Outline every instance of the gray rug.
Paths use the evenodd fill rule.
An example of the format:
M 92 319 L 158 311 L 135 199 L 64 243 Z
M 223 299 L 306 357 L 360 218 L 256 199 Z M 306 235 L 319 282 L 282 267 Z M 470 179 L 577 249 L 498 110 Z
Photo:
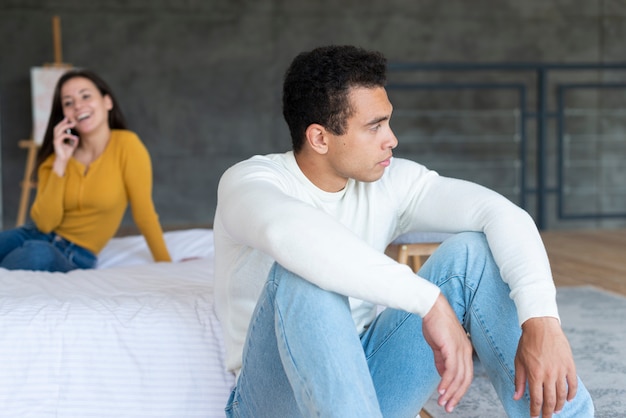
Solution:
M 558 287 L 557 297 L 563 328 L 570 341 L 575 359 L 578 373 L 591 394 L 595 405 L 597 418 L 626 418 L 626 298 L 591 287 Z M 468 392 L 452 414 L 447 414 L 436 403 L 436 397 L 431 398 L 424 407 L 434 418 L 507 418 L 493 388 L 489 382 L 483 367 L 475 361 L 475 378 Z

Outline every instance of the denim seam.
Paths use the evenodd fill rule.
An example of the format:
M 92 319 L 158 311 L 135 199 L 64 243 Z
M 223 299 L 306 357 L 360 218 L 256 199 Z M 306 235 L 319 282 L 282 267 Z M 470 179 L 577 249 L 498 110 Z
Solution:
M 408 319 L 410 315 L 416 315 L 411 313 L 406 312 L 406 314 L 401 321 L 400 321 L 390 330 L 385 334 L 381 342 L 371 351 L 369 355 L 366 356 L 366 359 L 369 359 L 373 357 L 389 340 L 397 331 Z
M 277 339 L 280 338 L 279 342 L 281 342 L 289 354 L 289 358 L 288 359 L 292 366 L 294 371 L 300 382 L 300 386 L 304 388 L 303 393 L 307 398 L 309 406 L 314 403 L 310 401 L 314 398 L 311 393 L 308 389 L 308 385 L 306 384 L 306 380 L 302 378 L 302 374 L 299 372 L 299 368 L 293 360 L 294 357 L 290 350 L 289 345 L 284 335 L 283 315 L 280 311 L 279 307 L 275 305 L 275 310 L 277 317 L 279 335 L 276 335 Z M 319 411 L 314 411 L 315 416 L 320 416 Z M 287 359 L 284 359 L 281 355 L 281 359 L 284 363 Z
M 468 315 L 471 310 L 473 298 L 477 291 L 476 289 L 469 285 L 468 285 L 466 280 L 465 275 L 458 273 L 450 273 L 446 279 L 440 282 L 435 282 L 440 289 L 446 284 L 453 280 L 458 280 L 462 284 L 463 290 L 463 297 L 462 299 L 465 305 L 464 314 L 462 319 L 461 324 L 466 331 L 469 332 L 468 322 L 471 316 L 472 315 Z M 470 299 L 464 296 L 468 294 L 468 290 L 471 295 Z
M 515 384 L 514 371 L 511 371 L 507 366 L 504 360 L 504 355 L 497 347 L 483 320 L 479 309 L 472 307 L 471 312 L 471 317 L 477 320 L 478 327 L 481 331 L 485 338 L 489 343 L 490 349 L 497 354 L 498 363 L 501 370 L 503 370 L 513 385 Z

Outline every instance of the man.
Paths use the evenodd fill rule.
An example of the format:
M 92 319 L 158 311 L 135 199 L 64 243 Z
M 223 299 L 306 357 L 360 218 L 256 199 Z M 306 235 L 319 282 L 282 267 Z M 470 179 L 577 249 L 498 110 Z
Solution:
M 216 309 L 223 328 L 227 353 L 227 366 L 238 378 L 225 412 L 231 417 L 414 417 L 435 389 L 439 393 L 438 403 L 451 412 L 471 384 L 473 348 L 485 366 L 506 410 L 510 417 L 549 416 L 560 411 L 562 417 L 593 417 L 593 407 L 589 394 L 578 379 L 569 344 L 560 327 L 550 266 L 538 232 L 530 216 L 500 195 L 478 185 L 441 176 L 414 162 L 391 158 L 398 141 L 390 128 L 392 109 L 385 90 L 386 60 L 381 54 L 349 46 L 330 46 L 297 55 L 284 77 L 283 113 L 292 135 L 292 152 L 253 157 L 226 170 L 220 181 L 214 227 L 216 250 Z M 400 234 L 415 230 L 459 233 L 444 242 L 417 274 L 383 254 L 386 246 Z M 377 305 L 387 307 L 378 316 Z

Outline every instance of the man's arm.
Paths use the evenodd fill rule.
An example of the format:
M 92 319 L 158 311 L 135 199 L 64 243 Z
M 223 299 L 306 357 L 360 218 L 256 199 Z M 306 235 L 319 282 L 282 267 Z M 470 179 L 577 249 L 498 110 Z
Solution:
M 556 303 L 556 292 L 546 251 L 534 221 L 527 212 L 496 192 L 471 182 L 438 176 L 429 176 L 417 187 L 405 187 L 403 191 L 406 196 L 413 190 L 413 195 L 406 205 L 403 221 L 408 224 L 405 229 L 414 230 L 445 232 L 477 231 L 485 234 L 491 251 L 504 281 L 508 284 L 511 290 L 510 297 L 514 300 L 518 312 L 519 326 L 529 318 L 548 316 L 558 318 L 558 311 Z
M 561 409 L 566 400 L 571 400 L 576 392 L 577 380 L 572 353 L 566 338 L 560 326 L 555 296 L 556 292 L 546 252 L 535 224 L 527 213 L 496 193 L 481 186 L 459 180 L 433 176 L 423 186 L 421 194 L 412 203 L 416 209 L 416 222 L 421 229 L 454 232 L 461 230 L 484 231 L 495 260 L 500 269 L 503 279 L 511 287 L 511 296 L 516 304 L 522 332 L 516 357 L 516 384 L 515 399 L 521 399 L 527 381 L 530 389 L 532 416 L 539 416 L 542 410 L 545 418 Z
M 322 288 L 336 293 L 382 305 L 415 313 L 423 317 L 431 308 L 439 294 L 439 289 L 430 282 L 416 277 L 409 267 L 398 263 L 365 241 L 332 216 L 300 198 L 292 196 L 292 188 L 302 185 L 289 184 L 274 172 L 278 169 L 265 166 L 272 163 L 260 161 L 253 164 L 236 165 L 223 175 L 218 190 L 221 226 L 232 240 L 242 245 L 260 250 L 287 269 Z

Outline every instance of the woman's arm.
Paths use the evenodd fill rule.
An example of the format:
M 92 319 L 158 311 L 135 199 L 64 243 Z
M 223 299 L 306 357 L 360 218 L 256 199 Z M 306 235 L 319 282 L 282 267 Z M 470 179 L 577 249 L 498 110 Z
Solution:
M 136 135 L 128 139 L 123 166 L 123 176 L 131 207 L 132 215 L 135 223 L 146 240 L 155 261 L 172 261 L 165 243 L 161 226 L 152 199 L 152 169 L 150 157 L 147 150 Z
M 63 219 L 64 208 L 63 201 L 65 193 L 66 177 L 59 177 L 52 169 L 52 160 L 48 158 L 39 168 L 37 182 L 37 193 L 30 212 L 30 216 L 40 230 L 45 233 L 49 233 L 59 226 Z

